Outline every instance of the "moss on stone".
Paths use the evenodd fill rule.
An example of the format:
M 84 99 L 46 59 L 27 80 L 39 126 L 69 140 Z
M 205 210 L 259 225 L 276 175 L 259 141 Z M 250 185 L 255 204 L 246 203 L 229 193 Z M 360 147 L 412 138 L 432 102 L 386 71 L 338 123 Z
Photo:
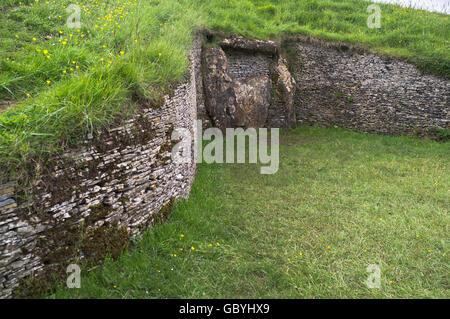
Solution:
M 159 223 L 161 223 L 167 220 L 173 207 L 173 206 L 175 199 L 174 197 L 171 197 L 169 201 L 154 215 L 154 222 Z
M 92 225 L 96 222 L 103 219 L 110 213 L 111 209 L 106 205 L 102 203 L 98 203 L 100 204 L 90 206 L 91 213 L 86 217 L 85 218 L 84 223 L 85 221 L 85 226 L 88 227 Z
M 120 227 L 116 222 L 111 224 L 107 223 L 99 227 L 88 229 L 85 234 L 86 239 L 81 242 L 80 247 L 80 251 L 83 255 L 83 263 L 86 265 L 91 265 L 102 260 L 108 255 L 114 258 L 117 258 L 126 246 L 129 239 L 129 234 L 125 227 Z
M 90 267 L 104 260 L 109 255 L 114 258 L 117 258 L 126 246 L 130 237 L 128 232 L 124 227 L 120 227 L 117 223 L 106 223 L 99 227 L 87 227 L 87 223 L 83 223 L 66 227 L 65 231 L 61 230 L 58 231 L 52 230 L 54 234 L 51 245 L 47 238 L 40 238 L 44 240 L 36 243 L 39 246 L 49 248 L 50 252 L 41 261 L 47 265 L 45 271 L 36 276 L 33 274 L 21 280 L 18 287 L 13 290 L 13 298 L 33 298 L 45 296 L 49 294 L 55 289 L 57 284 L 62 281 L 67 277 L 66 269 L 69 264 L 76 263 L 83 269 Z M 99 209 L 103 215 L 104 209 L 99 207 Z M 56 240 L 63 240 L 64 246 L 59 242 Z

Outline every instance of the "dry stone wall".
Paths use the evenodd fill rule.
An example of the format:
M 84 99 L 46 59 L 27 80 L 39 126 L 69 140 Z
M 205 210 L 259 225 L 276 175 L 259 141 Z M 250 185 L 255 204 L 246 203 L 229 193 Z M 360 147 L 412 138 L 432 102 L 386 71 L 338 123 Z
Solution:
M 34 187 L 32 199 L 20 205 L 16 203 L 16 189 L 13 183 L 0 186 L 0 298 L 7 298 L 17 291 L 22 278 L 41 275 L 44 281 L 52 272 L 65 271 L 65 267 L 72 262 L 101 259 L 107 253 L 116 254 L 127 242 L 129 237 L 138 233 L 157 219 L 164 219 L 174 199 L 188 196 L 196 169 L 193 157 L 190 164 L 174 164 L 171 159 L 171 134 L 174 128 L 186 128 L 193 132 L 197 117 L 196 92 L 199 73 L 195 72 L 201 49 L 201 39 L 196 39 L 191 54 L 191 69 L 189 81 L 178 86 L 171 97 L 166 96 L 159 106 L 148 107 L 144 105 L 139 115 L 122 126 L 109 130 L 98 140 L 86 140 L 81 148 L 54 159 L 52 167 L 45 168 L 41 179 Z
M 342 44 L 332 44 L 308 38 L 301 37 L 289 40 L 288 47 L 295 53 L 290 56 L 291 68 L 297 84 L 297 91 L 295 99 L 297 124 L 337 125 L 359 131 L 388 134 L 431 133 L 430 128 L 449 129 L 450 121 L 449 99 L 450 95 L 450 81 L 430 75 L 421 74 L 414 65 L 398 60 L 385 58 Z

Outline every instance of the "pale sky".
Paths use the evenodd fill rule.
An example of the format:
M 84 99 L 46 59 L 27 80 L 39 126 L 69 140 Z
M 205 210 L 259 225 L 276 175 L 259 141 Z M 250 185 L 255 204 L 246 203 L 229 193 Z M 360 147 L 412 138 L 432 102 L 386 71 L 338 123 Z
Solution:
M 371 2 L 389 3 L 393 3 L 402 5 L 408 7 L 410 6 L 415 8 L 439 12 L 443 13 L 450 14 L 450 0 L 371 0 Z

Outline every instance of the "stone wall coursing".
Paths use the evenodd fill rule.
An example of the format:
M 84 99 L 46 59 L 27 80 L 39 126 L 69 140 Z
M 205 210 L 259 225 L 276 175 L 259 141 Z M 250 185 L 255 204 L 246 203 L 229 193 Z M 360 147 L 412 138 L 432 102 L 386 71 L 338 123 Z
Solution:
M 289 41 L 288 46 L 295 50 L 294 56 L 290 56 L 290 65 L 297 83 L 296 104 L 296 117 L 299 124 L 337 125 L 358 131 L 390 134 L 419 133 L 432 127 L 449 129 L 450 117 L 449 99 L 450 93 L 450 81 L 421 73 L 411 64 L 397 60 L 384 58 L 346 45 L 325 43 L 317 40 L 300 37 Z
M 52 272 L 58 267 L 80 259 L 97 257 L 96 245 L 100 245 L 99 249 L 107 250 L 118 241 L 138 233 L 157 218 L 165 218 L 167 207 L 176 198 L 188 196 L 196 168 L 192 153 L 191 164 L 174 164 L 171 159 L 171 134 L 174 128 L 188 128 L 193 134 L 197 116 L 197 79 L 202 40 L 195 39 L 191 55 L 190 80 L 175 89 L 173 96 L 166 96 L 163 105 L 157 108 L 143 107 L 136 118 L 128 120 L 123 126 L 112 129 L 102 135 L 99 140 L 86 140 L 80 148 L 66 153 L 54 159 L 52 167 L 46 168 L 39 183 L 34 186 L 32 200 L 18 206 L 15 201 L 15 188 L 13 183 L 0 186 L 0 298 L 9 298 L 23 278 Z
M 225 51 L 228 63 L 228 73 L 238 80 L 244 79 L 250 77 L 264 75 L 270 76 L 272 66 L 275 60 L 273 56 L 257 52 L 255 53 L 250 52 L 228 49 L 223 51 Z

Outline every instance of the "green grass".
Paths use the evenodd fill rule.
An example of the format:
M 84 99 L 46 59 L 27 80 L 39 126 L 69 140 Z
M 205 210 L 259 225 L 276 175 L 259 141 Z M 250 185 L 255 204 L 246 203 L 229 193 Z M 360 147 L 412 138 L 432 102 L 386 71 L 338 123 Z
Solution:
M 328 0 L 254 0 L 250 1 L 236 0 L 158 0 L 108 1 L 86 0 L 78 2 L 83 6 L 81 18 L 82 26 L 79 30 L 68 28 L 65 23 L 69 14 L 65 8 L 74 1 L 0 0 L 0 104 L 12 103 L 14 107 L 0 113 L 0 182 L 13 178 L 23 179 L 34 170 L 35 163 L 47 159 L 64 148 L 75 146 L 89 134 L 97 136 L 102 129 L 133 115 L 138 106 L 132 97 L 152 99 L 171 91 L 175 84 L 183 80 L 188 66 L 188 54 L 194 29 L 205 27 L 257 38 L 278 38 L 291 34 L 306 34 L 329 40 L 345 41 L 373 49 L 379 52 L 408 59 L 425 71 L 450 78 L 449 42 L 450 26 L 447 15 L 412 10 L 394 6 L 382 5 L 382 29 L 368 29 L 366 25 L 368 4 L 361 0 L 332 1 Z
M 391 137 L 354 133 L 342 129 L 302 127 L 281 132 L 280 169 L 275 175 L 260 175 L 258 165 L 244 164 L 200 165 L 189 199 L 177 202 L 168 221 L 145 232 L 133 248 L 126 251 L 115 261 L 107 259 L 102 267 L 89 271 L 82 269 L 81 289 L 67 289 L 62 284 L 50 298 L 303 298 L 449 298 L 449 236 L 448 192 L 450 188 L 449 145 L 407 137 Z M 365 284 L 368 264 L 378 264 L 381 268 L 381 289 L 368 289 Z

